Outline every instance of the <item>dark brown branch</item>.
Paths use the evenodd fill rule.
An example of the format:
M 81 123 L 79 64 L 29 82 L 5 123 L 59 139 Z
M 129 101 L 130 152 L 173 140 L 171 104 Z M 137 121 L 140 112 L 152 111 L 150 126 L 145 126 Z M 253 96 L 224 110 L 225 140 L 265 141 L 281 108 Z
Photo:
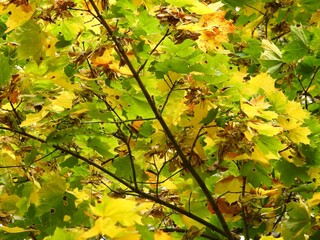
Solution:
M 155 104 L 153 99 L 146 88 L 143 82 L 138 73 L 135 69 L 125 51 L 120 42 L 114 34 L 108 23 L 106 21 L 101 14 L 98 8 L 93 0 L 89 0 L 96 14 L 97 15 L 93 14 L 100 22 L 106 30 L 109 36 L 115 44 L 116 49 L 120 56 L 125 62 L 139 86 L 155 116 L 161 125 L 169 140 L 170 140 L 182 161 L 197 183 L 202 190 L 212 207 L 216 214 L 223 229 L 223 233 L 228 239 L 233 240 L 234 238 L 217 204 L 213 198 L 212 194 L 207 187 L 204 181 L 196 171 L 190 164 L 170 129 L 163 118 L 161 114 L 158 110 Z
M 76 152 L 61 146 L 55 144 L 53 145 L 42 139 L 25 132 L 5 127 L 0 127 L 0 129 L 12 132 L 38 141 L 42 143 L 52 147 L 57 150 L 61 152 L 72 156 L 81 160 L 98 169 L 107 175 L 111 177 L 131 190 L 137 194 L 141 197 L 147 199 L 164 206 L 186 216 L 200 223 L 216 232 L 220 234 L 225 235 L 224 231 L 214 225 L 195 215 L 187 211 L 165 201 L 151 195 L 138 189 L 137 189 L 125 180 L 119 177 L 115 174 L 109 171 L 102 166 L 95 162 L 83 156 Z

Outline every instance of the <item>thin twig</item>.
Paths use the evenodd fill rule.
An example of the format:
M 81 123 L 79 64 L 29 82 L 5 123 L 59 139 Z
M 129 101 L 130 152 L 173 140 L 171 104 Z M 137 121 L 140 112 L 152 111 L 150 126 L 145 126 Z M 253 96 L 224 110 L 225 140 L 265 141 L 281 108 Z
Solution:
M 138 186 L 137 181 L 136 172 L 134 164 L 134 159 L 132 153 L 130 143 L 132 138 L 132 134 L 134 133 L 131 132 L 129 137 L 126 143 L 125 143 L 127 147 L 129 157 L 130 161 L 131 168 L 132 172 L 132 174 L 134 185 L 137 190 L 139 189 Z
M 160 113 L 162 114 L 164 110 L 164 109 L 166 106 L 173 91 L 176 85 L 177 81 L 173 82 L 169 76 L 167 76 L 170 81 L 172 85 L 171 88 L 168 83 L 166 82 L 167 84 L 170 88 L 170 89 L 167 95 L 162 107 L 161 108 Z
M 156 50 L 159 46 L 164 40 L 165 38 L 171 34 L 169 31 L 169 30 L 168 28 L 165 34 L 156 45 L 149 54 L 151 56 Z M 148 61 L 148 59 L 146 59 L 144 63 L 141 65 L 137 71 L 137 75 L 138 74 L 143 70 L 145 66 Z
M 242 203 L 241 209 L 241 213 L 244 226 L 244 230 L 245 240 L 250 240 L 249 230 L 249 226 L 248 226 L 246 213 L 245 209 L 245 205 L 243 204 Z M 243 177 L 242 189 L 242 193 L 241 193 L 243 198 L 245 197 L 246 185 L 246 179 L 247 181 L 246 177 Z

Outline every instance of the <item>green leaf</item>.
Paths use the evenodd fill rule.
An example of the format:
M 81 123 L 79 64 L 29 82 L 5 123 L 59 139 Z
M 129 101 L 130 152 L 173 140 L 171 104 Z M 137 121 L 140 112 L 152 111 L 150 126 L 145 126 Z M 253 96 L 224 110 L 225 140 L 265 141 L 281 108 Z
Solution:
M 106 157 L 111 157 L 114 155 L 110 153 L 109 150 L 110 147 L 108 146 L 107 142 L 102 141 L 101 138 L 95 137 L 90 137 L 87 142 L 89 147 L 93 149 L 103 156 Z
M 132 171 L 130 163 L 130 159 L 129 156 L 123 156 L 125 157 L 117 158 L 113 161 L 113 162 L 112 166 L 116 169 L 115 174 L 120 177 L 122 177 L 129 180 L 132 180 Z
M 139 94 L 126 94 L 120 99 L 124 100 L 123 108 L 126 113 L 127 117 L 132 119 L 136 119 L 137 116 L 144 118 L 152 118 L 154 115 L 149 105 L 145 99 L 145 98 L 141 93 Z
M 259 135 L 258 137 L 254 137 L 253 140 L 254 143 L 258 146 L 262 153 L 267 154 L 271 153 L 276 159 L 279 155 L 278 152 L 283 149 L 283 145 L 284 146 L 277 138 L 263 135 Z
M 284 232 L 284 238 L 287 239 L 299 239 L 299 237 L 303 237 L 300 239 L 305 239 L 303 235 L 307 232 L 309 231 L 310 225 L 310 214 L 308 210 L 304 204 L 295 202 L 290 202 L 287 206 L 287 213 L 289 217 L 288 220 L 283 223 L 285 231 Z
M 293 61 L 298 60 L 302 58 L 306 55 L 307 55 L 309 51 L 308 42 L 304 32 L 303 29 L 293 26 L 291 28 L 291 34 L 293 38 L 293 41 L 289 42 L 285 47 L 285 51 L 283 55 L 283 61 L 289 63 Z
M 0 75 L 0 87 L 5 86 L 11 78 L 12 68 L 9 63 L 9 59 L 8 58 L 3 55 L 5 54 L 0 54 L 0 64 L 1 68 Z
M 45 237 L 44 240 L 62 240 L 60 239 L 69 240 L 76 240 L 77 238 L 76 239 L 76 235 L 75 233 L 71 231 L 67 231 L 66 229 L 62 228 L 56 228 L 53 235 L 49 237 Z
M 302 7 L 306 9 L 307 11 L 314 12 L 318 9 L 320 8 L 320 3 L 319 1 L 309 0 L 301 0 Z
M 39 26 L 35 21 L 31 20 L 28 21 L 28 22 L 23 25 L 15 31 L 14 36 L 16 40 L 20 45 L 18 48 L 18 53 L 21 58 L 25 58 L 26 59 L 32 57 L 39 64 L 41 60 L 45 58 L 45 53 L 46 43 L 45 45 L 46 38 L 46 34 L 42 32 Z
M 68 158 L 59 165 L 62 167 L 73 168 L 74 166 L 78 164 L 78 159 L 72 156 Z
M 295 34 L 295 37 L 293 37 L 301 41 L 305 46 L 306 47 L 308 46 L 308 42 L 305 34 L 303 30 L 303 28 L 294 26 L 291 26 L 291 30 L 292 34 Z
M 44 182 L 43 185 L 39 191 L 40 205 L 37 211 L 40 215 L 46 212 L 50 212 L 50 210 L 61 202 L 63 201 L 63 197 L 65 194 L 66 188 L 67 188 L 66 184 L 66 180 L 57 173 L 53 173 L 49 175 L 48 175 L 44 178 Z
M 291 186 L 289 185 L 295 184 L 297 179 L 302 179 L 300 180 L 305 181 L 309 180 L 308 172 L 308 168 L 306 167 L 298 167 L 292 163 L 287 162 L 289 161 L 283 160 L 279 160 L 276 165 L 276 169 L 280 172 L 280 180 L 287 186 Z
M 24 160 L 24 163 L 28 166 L 33 162 L 38 154 L 38 153 L 37 149 L 33 147 L 29 153 L 27 155 Z
M 262 186 L 268 186 L 266 187 L 272 186 L 272 181 L 269 175 L 269 173 L 270 169 L 266 168 L 266 167 L 256 163 L 257 162 L 249 161 L 242 166 L 240 171 L 242 176 L 246 176 L 250 184 L 252 184 L 252 186 L 256 188 Z
M 262 50 L 262 49 L 260 45 L 260 41 L 259 41 L 255 39 L 251 39 L 247 42 L 246 47 L 243 51 L 245 53 L 255 58 L 259 58 L 261 54 Z
M 53 32 L 58 36 L 63 36 L 63 39 L 68 42 L 69 41 L 74 39 L 77 35 L 83 28 L 83 18 L 79 17 L 72 17 L 74 18 L 69 18 L 65 19 L 53 28 Z
M 200 122 L 206 125 L 212 122 L 216 117 L 218 113 L 219 109 L 220 108 L 213 108 L 209 110 L 207 116 Z

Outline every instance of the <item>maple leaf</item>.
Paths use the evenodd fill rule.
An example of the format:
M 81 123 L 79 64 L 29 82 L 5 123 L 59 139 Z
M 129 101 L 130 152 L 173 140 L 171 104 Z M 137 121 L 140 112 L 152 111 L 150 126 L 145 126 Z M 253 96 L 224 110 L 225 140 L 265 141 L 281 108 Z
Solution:
M 232 203 L 238 201 L 242 190 L 243 185 L 243 181 L 242 177 L 241 177 L 228 176 L 228 177 L 223 179 L 216 183 L 215 188 L 215 193 L 220 194 L 222 194 L 227 202 L 231 204 Z
M 298 126 L 300 127 L 297 127 L 288 131 L 288 138 L 295 143 L 300 144 L 298 143 L 310 144 L 310 140 L 307 136 L 311 134 L 311 131 L 307 128 L 309 127 L 304 127 Z
M 314 193 L 311 199 L 308 199 L 306 203 L 308 206 L 312 207 L 319 204 L 320 202 L 320 193 L 316 192 L 318 193 Z
M 31 113 L 27 115 L 25 120 L 20 124 L 20 127 L 23 127 L 33 125 L 37 123 L 41 120 L 46 117 L 46 115 L 50 112 L 44 108 L 43 108 L 37 113 Z
M 128 66 L 121 66 L 120 62 L 115 59 L 114 55 L 115 51 L 112 48 L 108 47 L 110 48 L 106 48 L 102 55 L 96 57 L 91 60 L 93 64 L 97 65 L 98 66 L 102 66 L 106 68 L 108 68 L 117 73 L 124 75 L 132 76 L 132 74 Z
M 221 43 L 229 41 L 228 34 L 235 32 L 235 27 L 231 20 L 225 20 L 225 12 L 220 11 L 209 14 L 202 15 L 200 20 L 198 24 L 200 25 L 202 29 L 201 34 L 197 42 L 200 48 L 205 51 L 212 51 L 217 49 L 221 47 Z
M 6 32 L 9 32 L 21 26 L 25 23 L 31 18 L 34 13 L 35 9 L 35 6 L 31 4 L 20 4 L 22 5 L 9 4 L 9 6 L 1 8 L 0 10 L 0 14 L 5 14 L 10 12 L 10 15 L 6 23 L 7 28 Z
M 179 26 L 178 29 L 188 30 L 194 32 L 200 33 L 200 37 L 196 41 L 200 49 L 204 51 L 215 51 L 221 47 L 223 42 L 229 42 L 228 34 L 235 32 L 235 27 L 231 20 L 225 20 L 225 12 L 221 11 L 218 11 L 207 14 L 203 14 L 200 19 L 198 23 L 194 24 L 190 24 L 184 25 Z
M 160 230 L 157 230 L 154 234 L 154 240 L 170 240 L 172 239 L 169 234 L 164 232 Z

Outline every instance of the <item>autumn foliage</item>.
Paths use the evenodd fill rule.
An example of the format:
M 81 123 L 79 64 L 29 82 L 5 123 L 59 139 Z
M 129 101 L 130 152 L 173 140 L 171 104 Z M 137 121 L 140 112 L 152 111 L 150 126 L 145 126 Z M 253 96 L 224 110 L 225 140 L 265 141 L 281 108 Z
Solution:
M 0 1 L 0 213 L 0 239 L 57 239 L 168 240 L 211 239 L 314 240 L 320 238 L 320 127 L 319 123 L 320 103 L 320 2 L 307 0 L 223 0 L 219 1 L 181 0 L 31 0 L 17 1 Z

